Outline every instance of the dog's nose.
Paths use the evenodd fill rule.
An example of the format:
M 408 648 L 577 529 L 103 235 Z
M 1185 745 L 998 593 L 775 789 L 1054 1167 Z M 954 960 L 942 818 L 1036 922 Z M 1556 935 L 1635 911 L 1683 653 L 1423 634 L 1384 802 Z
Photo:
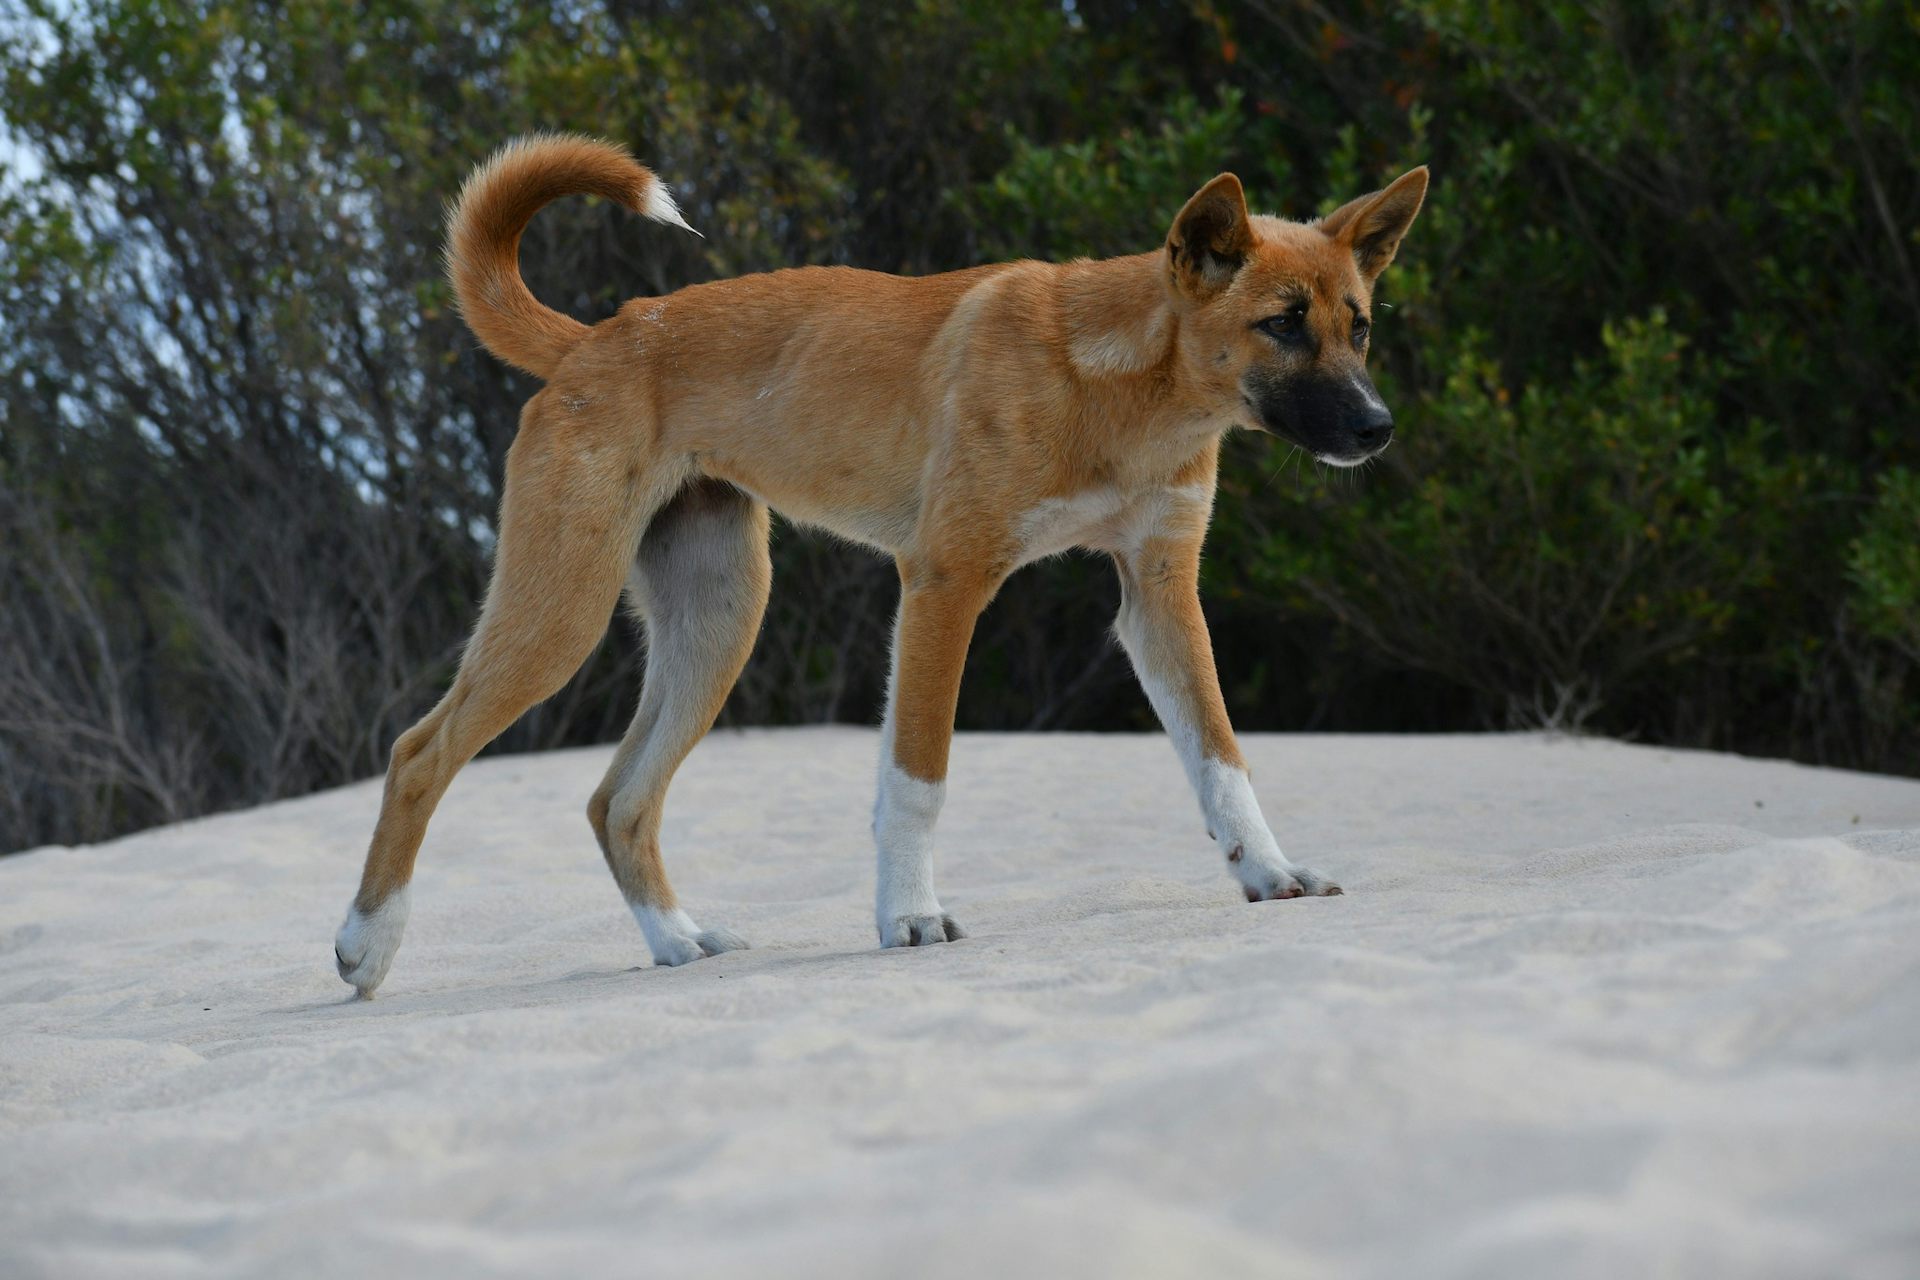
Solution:
M 1359 447 L 1370 450 L 1377 449 L 1385 445 L 1392 436 L 1393 420 L 1391 413 L 1383 406 L 1376 405 L 1364 408 L 1350 426 L 1356 443 Z

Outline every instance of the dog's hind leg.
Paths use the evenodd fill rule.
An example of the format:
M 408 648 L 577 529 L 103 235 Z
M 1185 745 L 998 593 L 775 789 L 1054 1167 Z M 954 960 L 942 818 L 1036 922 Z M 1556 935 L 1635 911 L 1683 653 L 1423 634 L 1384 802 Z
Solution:
M 730 931 L 700 928 L 678 905 L 663 864 L 658 837 L 666 792 L 676 770 L 713 723 L 752 649 L 771 585 L 767 508 L 729 485 L 707 479 L 690 485 L 656 516 L 641 541 L 629 586 L 629 600 L 646 621 L 647 661 L 638 711 L 589 807 L 588 816 L 612 873 L 643 931 L 656 964 L 673 966 L 747 945 Z
M 392 750 L 382 804 L 357 895 L 335 942 L 340 976 L 366 996 L 381 983 L 399 945 L 408 910 L 408 885 L 430 815 L 459 768 L 528 709 L 564 686 L 604 633 L 647 518 L 678 488 L 685 475 L 663 465 L 645 466 L 637 445 L 629 447 L 612 427 L 549 415 L 545 393 L 528 404 L 518 437 L 509 452 L 494 572 L 476 630 L 447 694 L 423 719 L 399 737 Z

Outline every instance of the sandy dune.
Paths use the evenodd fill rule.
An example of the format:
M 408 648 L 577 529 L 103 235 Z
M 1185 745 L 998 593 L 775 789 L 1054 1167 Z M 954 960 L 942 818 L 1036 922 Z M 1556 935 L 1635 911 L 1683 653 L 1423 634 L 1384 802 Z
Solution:
M 717 734 L 688 762 L 667 817 L 668 863 L 693 913 L 746 935 L 757 948 L 676 970 L 651 969 L 581 816 L 605 750 L 490 760 L 463 774 L 442 809 L 421 861 L 409 939 L 377 1001 L 348 1003 L 329 951 L 377 804 L 377 783 L 76 849 L 0 859 L 0 1276 L 507 1275 L 1338 1276 L 1910 1276 L 1920 1273 L 1920 784 L 1711 755 L 1529 737 L 1249 738 L 1257 788 L 1288 853 L 1340 878 L 1347 896 L 1249 906 L 1217 861 L 1167 745 L 1159 738 L 962 736 L 943 830 L 942 897 L 973 937 L 923 951 L 874 951 L 867 818 L 875 734 L 845 729 Z

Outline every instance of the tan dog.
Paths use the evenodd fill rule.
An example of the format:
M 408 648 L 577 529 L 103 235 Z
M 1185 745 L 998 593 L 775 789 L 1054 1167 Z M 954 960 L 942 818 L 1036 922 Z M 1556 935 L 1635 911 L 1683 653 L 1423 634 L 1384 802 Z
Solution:
M 1419 210 L 1428 182 L 1424 167 L 1310 225 L 1248 214 L 1238 179 L 1223 173 L 1186 202 L 1161 249 L 1132 257 L 1061 264 L 1015 262 L 914 279 L 836 267 L 789 270 L 690 287 L 664 298 L 635 300 L 593 328 L 546 308 L 527 291 L 516 265 L 520 235 L 539 207 L 566 194 L 594 193 L 659 221 L 686 227 L 665 186 L 616 145 L 562 135 L 510 144 L 470 179 L 451 218 L 449 268 L 465 319 L 491 351 L 549 383 L 526 406 L 508 460 L 494 576 L 472 641 L 446 697 L 396 742 L 361 887 L 336 942 L 339 974 L 366 996 L 383 980 L 403 934 L 413 865 L 429 817 L 457 769 L 534 704 L 560 689 L 601 637 L 622 591 L 648 630 L 647 672 L 637 713 L 587 811 L 602 850 L 660 965 L 676 965 L 746 945 L 727 931 L 702 929 L 677 905 L 657 844 L 664 796 L 676 768 L 711 725 L 750 652 L 769 593 L 768 508 L 894 555 L 902 584 L 873 826 L 878 848 L 877 925 L 882 946 L 924 945 L 963 936 L 933 891 L 933 828 L 941 806 L 960 676 L 977 615 L 1020 565 L 1079 546 L 1112 554 L 1124 589 L 1116 630 L 1185 767 L 1213 836 L 1250 901 L 1340 893 L 1332 880 L 1286 860 L 1261 814 L 1223 704 L 1196 587 L 1222 435 L 1234 425 L 1264 428 L 1337 465 L 1356 465 L 1388 444 L 1392 420 L 1365 373 L 1371 288 Z

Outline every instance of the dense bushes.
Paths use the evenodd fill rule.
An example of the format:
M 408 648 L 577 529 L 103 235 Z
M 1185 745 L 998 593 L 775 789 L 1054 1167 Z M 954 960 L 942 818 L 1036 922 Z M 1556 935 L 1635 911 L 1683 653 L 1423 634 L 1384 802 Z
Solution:
M 1610 711 L 1669 702 L 1744 619 L 1758 614 L 1792 550 L 1793 510 L 1809 496 L 1805 466 L 1771 459 L 1772 433 L 1760 424 L 1723 432 L 1713 419 L 1709 378 L 1682 362 L 1683 343 L 1656 314 L 1602 329 L 1603 359 L 1577 361 L 1561 380 L 1512 388 L 1475 339 L 1461 345 L 1443 384 L 1404 403 L 1405 445 L 1384 477 L 1330 500 L 1321 488 L 1287 488 L 1249 514 L 1257 581 L 1301 613 L 1325 612 L 1372 649 L 1409 668 L 1430 671 L 1474 692 L 1507 723 L 1581 726 Z
M 676 186 L 706 241 L 677 240 L 580 201 L 542 215 L 524 255 L 536 290 L 582 316 L 712 275 L 829 260 L 918 273 L 1004 256 L 1129 252 L 1153 245 L 1187 192 L 1229 167 L 1266 208 L 1307 217 L 1422 160 L 1436 169 L 1431 202 L 1383 289 L 1375 363 L 1402 427 L 1395 449 L 1361 476 L 1327 473 L 1257 437 L 1229 445 L 1206 590 L 1232 703 L 1243 728 L 1431 728 L 1545 724 L 1920 772 L 1919 246 L 1920 31 L 1902 5 L 1520 4 L 1409 0 L 1251 6 L 781 0 L 752 8 L 622 0 L 548 7 L 475 0 L 249 3 L 227 0 L 34 1 L 0 24 L 1 111 L 16 140 L 0 203 L 0 848 L 87 837 L 364 775 L 446 676 L 483 579 L 491 506 L 524 383 L 483 356 L 450 314 L 437 267 L 440 202 L 497 140 L 531 127 L 579 128 L 631 140 Z M 1120 727 L 1151 723 L 1104 631 L 1116 594 L 1104 564 L 1069 558 L 1017 578 L 984 621 L 960 715 L 966 725 Z M 768 631 L 727 715 L 738 722 L 869 718 L 875 706 L 894 587 L 889 565 L 781 530 Z M 577 681 L 508 735 L 514 749 L 616 733 L 637 676 L 620 630 Z

